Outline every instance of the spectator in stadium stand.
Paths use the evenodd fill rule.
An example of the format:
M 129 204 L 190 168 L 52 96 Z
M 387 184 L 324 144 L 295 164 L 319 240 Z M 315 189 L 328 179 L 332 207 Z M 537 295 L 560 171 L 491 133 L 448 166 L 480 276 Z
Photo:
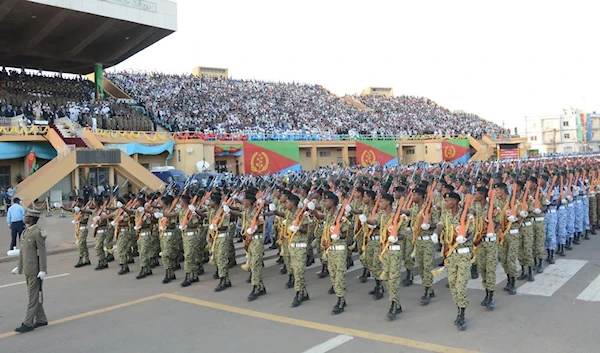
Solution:
M 106 74 L 110 80 L 145 106 L 154 121 L 173 132 L 182 131 L 198 132 L 203 139 L 312 139 L 325 140 L 338 138 L 338 135 L 373 135 L 378 138 L 393 138 L 397 136 L 415 136 L 427 134 L 437 134 L 446 136 L 469 135 L 479 139 L 483 134 L 500 134 L 508 131 L 473 114 L 451 112 L 427 98 L 415 97 L 390 97 L 376 96 L 354 97 L 372 109 L 361 111 L 317 85 L 305 84 L 226 79 L 213 77 L 198 77 L 191 75 L 170 75 L 153 72 L 118 72 Z

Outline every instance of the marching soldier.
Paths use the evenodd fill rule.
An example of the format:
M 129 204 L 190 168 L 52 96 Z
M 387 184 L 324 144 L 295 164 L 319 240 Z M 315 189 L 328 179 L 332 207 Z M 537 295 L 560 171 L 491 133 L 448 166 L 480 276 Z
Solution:
M 139 197 L 136 201 L 136 208 L 134 211 L 134 220 L 135 222 L 134 229 L 137 239 L 140 257 L 140 272 L 136 277 L 136 279 L 142 279 L 152 274 L 151 263 L 153 255 L 152 238 L 152 220 L 151 213 L 145 208 L 146 204 L 145 198 Z
M 214 291 L 219 292 L 231 287 L 231 283 L 229 278 L 228 255 L 229 247 L 228 240 L 230 228 L 235 228 L 236 227 L 231 225 L 231 210 L 227 204 L 220 205 L 222 202 L 220 194 L 212 194 L 210 207 L 214 210 L 219 210 L 215 216 L 211 220 L 209 230 L 212 234 L 213 250 L 212 256 L 217 268 L 217 279 L 221 279 Z M 222 206 L 222 210 L 218 209 Z M 218 212 L 222 213 L 219 216 Z
M 533 273 L 533 268 L 534 263 L 533 250 L 534 233 L 533 226 L 533 196 L 529 194 L 526 201 L 526 206 L 522 205 L 521 208 L 526 207 L 526 210 L 522 211 L 525 216 L 525 217 L 521 219 L 519 251 L 519 262 L 521 266 L 521 275 L 516 279 L 521 280 L 527 280 L 532 283 L 535 279 Z M 517 196 L 520 200 L 524 196 L 524 193 L 531 192 L 532 188 L 529 183 L 527 184 L 520 181 L 516 182 L 517 188 Z
M 534 270 L 537 273 L 543 273 L 543 264 L 542 264 L 544 256 L 546 231 L 545 228 L 545 218 L 544 213 L 547 209 L 547 207 L 543 201 L 544 196 L 541 185 L 537 184 L 539 179 L 531 176 L 530 181 L 535 192 L 533 202 L 533 216 L 534 214 L 533 223 L 533 255 L 535 263 Z
M 289 233 L 288 241 L 289 245 L 288 249 L 290 256 L 290 269 L 294 283 L 296 293 L 292 303 L 292 307 L 297 307 L 303 302 L 309 300 L 309 297 L 306 286 L 305 274 L 306 266 L 306 250 L 308 239 L 309 224 L 308 217 L 309 212 L 305 211 L 300 214 L 298 208 L 300 204 L 300 198 L 293 194 L 288 196 L 288 200 L 286 206 L 288 213 L 287 221 Z M 309 209 L 314 209 L 314 204 L 309 202 L 307 206 Z
M 201 241 L 199 237 L 198 229 L 200 221 L 196 213 L 196 207 L 191 203 L 191 198 L 187 195 L 182 195 L 180 199 L 181 210 L 179 210 L 178 218 L 180 222 L 179 226 L 182 236 L 184 255 L 184 268 L 186 275 L 184 280 L 181 284 L 182 287 L 186 287 L 199 281 L 198 263 L 202 264 L 202 256 L 200 256 L 201 260 L 198 262 L 198 257 L 197 250 L 202 247 Z
M 87 242 L 88 224 L 90 216 L 92 213 L 83 202 L 83 198 L 77 198 L 72 208 L 66 208 L 59 204 L 57 204 L 58 207 L 66 211 L 74 213 L 74 218 L 72 222 L 75 226 L 75 236 L 79 253 L 79 262 L 73 267 L 78 268 L 92 264 L 89 259 L 89 252 L 87 246 Z
M 163 266 L 165 270 L 165 276 L 162 282 L 165 284 L 169 283 L 173 280 L 176 280 L 175 271 L 178 254 L 177 251 L 176 237 L 179 236 L 177 227 L 178 219 L 178 213 L 175 211 L 173 206 L 174 198 L 169 195 L 161 197 L 161 206 L 162 212 L 155 212 L 154 217 L 159 220 L 159 235 Z
M 495 233 L 488 233 L 486 227 L 490 221 L 494 224 L 500 224 L 500 212 L 493 212 L 494 218 L 490 220 L 487 219 L 489 208 L 489 203 L 485 201 L 489 193 L 488 189 L 484 187 L 479 187 L 474 195 L 472 204 L 469 212 L 470 216 L 475 248 L 476 245 L 477 251 L 476 259 L 482 279 L 482 285 L 486 292 L 486 297 L 480 304 L 492 311 L 495 307 L 493 297 L 496 287 L 496 273 L 498 254 L 497 235 L 499 228 L 494 228 Z
M 108 233 L 107 228 L 109 222 L 105 219 L 101 219 L 101 215 L 106 215 L 106 204 L 108 200 L 103 203 L 103 199 L 99 198 L 94 201 L 95 216 L 93 218 L 93 224 L 90 226 L 93 228 L 95 245 L 95 250 L 98 261 L 98 264 L 95 270 L 100 270 L 108 268 L 106 253 L 104 250 L 104 248 Z

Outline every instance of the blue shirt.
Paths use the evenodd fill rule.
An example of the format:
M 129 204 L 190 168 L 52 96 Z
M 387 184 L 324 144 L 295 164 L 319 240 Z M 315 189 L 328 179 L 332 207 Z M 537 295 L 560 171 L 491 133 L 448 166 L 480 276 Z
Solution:
M 9 207 L 7 214 L 7 221 L 9 225 L 13 222 L 15 222 L 24 221 L 25 211 L 23 207 L 19 204 L 13 204 L 13 205 Z

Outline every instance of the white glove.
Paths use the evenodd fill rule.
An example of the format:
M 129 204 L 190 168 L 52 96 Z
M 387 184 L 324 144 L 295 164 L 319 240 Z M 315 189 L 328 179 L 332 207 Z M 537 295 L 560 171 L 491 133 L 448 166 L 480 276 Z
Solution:
M 515 216 L 511 215 L 508 218 L 509 222 L 514 223 L 518 220 L 517 219 Z
M 46 275 L 46 272 L 44 271 L 39 271 L 37 277 L 42 280 L 43 280 Z
M 533 211 L 534 214 L 540 214 L 542 212 L 541 209 L 537 208 L 536 207 Z
M 216 231 L 218 228 L 216 225 L 212 224 L 211 225 L 210 223 L 209 228 L 211 231 Z
M 313 211 L 314 209 L 315 211 L 315 205 L 312 201 L 310 202 L 309 202 L 307 206 L 309 210 Z
M 573 189 L 574 193 L 577 195 L 579 193 L 580 189 L 578 186 L 574 186 Z
M 134 225 L 134 230 L 136 230 L 136 231 L 140 229 L 141 227 L 136 225 L 135 227 Z
M 117 207 L 119 208 L 123 207 L 123 205 L 120 201 L 118 202 L 117 203 Z
M 72 209 L 76 212 L 80 212 L 81 208 L 80 210 L 80 207 L 76 206 Z
M 159 219 L 163 217 L 163 213 L 159 212 L 155 212 L 154 214 L 155 218 Z
M 226 204 L 224 205 L 223 206 L 223 210 L 226 215 L 228 215 L 230 212 L 231 211 L 229 206 Z
M 511 214 L 511 212 L 508 208 L 505 213 L 507 215 L 505 216 L 510 216 Z
M 347 221 L 346 216 L 345 218 L 344 216 L 340 219 L 341 223 L 345 223 Z
M 300 209 L 305 205 L 300 201 L 301 202 L 299 202 L 297 207 Z
M 62 209 L 62 205 L 60 203 L 56 202 L 55 201 L 54 206 L 55 208 L 59 208 Z
M 119 220 L 122 221 L 124 220 L 124 216 L 123 215 L 119 217 Z
M 362 214 L 360 216 L 359 214 L 359 219 L 362 224 L 366 223 L 367 222 L 367 218 L 366 215 Z
M 285 219 L 281 221 L 281 224 L 285 226 L 287 223 L 287 219 L 286 221 Z
M 20 249 L 17 249 L 16 247 L 7 252 L 7 256 L 12 257 L 18 257 L 20 254 Z
M 339 238 L 340 237 L 336 234 L 331 234 L 330 238 L 333 240 L 338 240 Z
M 573 201 L 573 197 L 571 196 L 567 196 L 567 200 L 570 202 Z
M 188 208 L 191 212 L 195 212 L 196 211 L 196 207 L 194 205 L 190 204 L 189 206 L 188 204 Z
M 269 204 L 269 211 L 273 212 L 274 211 L 277 209 L 276 205 L 274 203 L 270 203 L 272 204 Z
M 456 238 L 457 243 L 462 244 L 466 242 L 466 238 L 464 236 L 460 235 Z
M 256 227 L 252 228 L 253 227 L 250 227 L 245 231 L 249 234 L 254 234 L 254 233 L 256 229 Z
M 300 228 L 300 227 L 293 225 L 292 224 L 289 228 L 290 231 L 293 232 L 297 232 Z
M 303 215 L 306 217 L 310 215 L 311 214 L 307 211 L 304 211 Z
M 550 205 L 551 203 L 551 201 L 549 200 L 545 200 L 545 205 Z
M 567 200 L 566 199 L 562 199 L 561 202 L 563 204 L 567 204 Z
M 352 211 L 352 207 L 350 205 L 346 205 L 345 210 L 345 212 L 350 213 Z
M 179 204 L 178 204 L 175 206 L 175 210 L 180 211 L 182 208 L 183 207 Z
M 402 214 L 402 216 L 405 221 L 409 221 L 410 219 L 406 214 Z
M 258 219 L 259 222 L 263 222 L 264 220 L 264 218 L 261 214 L 258 218 Z
M 431 237 L 431 239 L 434 244 L 438 244 L 439 242 L 439 238 L 437 233 L 433 233 Z
M 204 203 L 204 204 L 208 206 L 209 204 L 210 206 L 210 199 L 206 199 Z
M 178 229 L 183 230 L 187 229 L 187 226 L 184 226 L 180 225 L 179 224 Z
M 330 226 L 330 233 L 333 233 L 335 231 L 335 227 L 334 226 Z
M 10 272 L 14 275 L 18 274 L 19 269 L 20 268 L 16 267 Z
M 398 240 L 398 238 L 394 236 L 390 236 L 392 235 L 388 236 L 388 241 L 390 241 L 392 243 L 396 243 Z
M 474 219 L 474 215 L 470 214 L 468 216 L 468 220 L 471 221 L 475 220 Z
M 425 223 L 421 224 L 421 226 L 422 230 L 426 230 L 425 231 L 429 230 L 431 226 L 429 225 L 431 224 Z
M 519 216 L 520 214 L 521 218 L 526 218 L 528 215 L 529 214 L 525 211 L 520 211 Z
M 75 220 L 72 220 L 71 223 L 74 224 L 79 223 Z
M 95 216 L 94 218 L 93 216 L 93 221 L 97 222 L 100 221 L 101 217 L 99 216 Z
M 111 220 L 110 224 L 113 226 L 117 226 L 119 224 L 117 222 L 113 220 L 112 222 Z
M 389 226 L 387 230 L 388 232 L 389 233 L 393 232 L 393 226 Z
M 137 211 L 140 213 L 144 212 L 144 207 L 141 206 L 137 208 Z

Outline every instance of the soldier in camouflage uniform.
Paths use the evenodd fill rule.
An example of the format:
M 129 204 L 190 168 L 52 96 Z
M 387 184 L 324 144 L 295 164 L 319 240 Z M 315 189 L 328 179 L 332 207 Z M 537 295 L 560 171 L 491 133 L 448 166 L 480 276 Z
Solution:
M 543 273 L 543 261 L 545 249 L 545 240 L 546 236 L 545 231 L 545 219 L 544 212 L 548 209 L 544 202 L 544 198 L 545 196 L 538 182 L 539 178 L 531 177 L 530 181 L 533 185 L 534 191 L 535 189 L 533 204 L 533 216 L 534 214 L 533 223 L 533 255 L 535 263 L 534 267 L 535 273 Z M 535 193 L 537 193 L 537 199 Z
M 309 213 L 305 211 L 300 216 L 298 206 L 301 199 L 295 195 L 289 195 L 286 205 L 288 213 L 287 221 L 289 233 L 288 239 L 289 243 L 288 250 L 290 254 L 290 270 L 292 273 L 296 293 L 292 303 L 292 307 L 297 307 L 303 302 L 309 300 L 309 296 L 306 287 L 305 273 L 306 267 L 306 250 L 308 238 L 309 222 L 308 217 Z M 314 208 L 314 203 L 311 207 Z
M 173 280 L 176 280 L 175 272 L 177 257 L 177 250 L 176 237 L 179 236 L 179 229 L 177 229 L 178 222 L 178 214 L 175 209 L 171 209 L 171 206 L 174 201 L 173 197 L 169 195 L 161 197 L 161 212 L 154 212 L 154 217 L 158 220 L 160 244 L 162 257 L 163 266 L 165 270 L 165 276 L 163 280 L 163 284 L 169 283 Z
M 340 225 L 339 234 L 335 233 L 336 229 L 335 225 L 339 212 L 345 212 L 339 209 L 338 200 L 337 196 L 331 192 L 326 192 L 324 196 L 324 207 L 322 211 L 315 211 L 316 218 L 323 222 L 323 233 L 321 239 L 318 239 L 321 244 L 324 252 L 323 256 L 327 259 L 328 267 L 328 271 L 333 285 L 329 291 L 329 294 L 337 294 L 338 300 L 331 313 L 335 315 L 342 313 L 346 306 L 346 291 L 345 280 L 347 243 L 346 236 L 348 236 L 348 228 L 347 220 L 343 217 Z
M 104 245 L 108 234 L 107 227 L 109 222 L 105 219 L 101 219 L 101 215 L 106 215 L 106 211 L 102 200 L 103 199 L 99 198 L 94 201 L 94 213 L 93 222 L 92 226 L 94 234 L 94 247 L 98 261 L 98 264 L 95 270 L 100 270 L 108 268 L 106 253 L 104 250 Z
M 111 224 L 115 229 L 117 241 L 117 249 L 119 256 L 120 269 L 118 273 L 119 275 L 123 275 L 129 272 L 128 261 L 129 263 L 130 239 L 131 238 L 129 216 L 128 211 L 133 212 L 125 208 L 126 204 L 126 199 L 124 198 L 118 199 L 117 208 L 110 216 L 113 220 Z
M 375 280 L 375 288 L 368 293 L 376 300 L 382 299 L 384 291 L 381 275 L 383 271 L 383 264 L 379 256 L 381 251 L 381 235 L 382 231 L 381 226 L 381 219 L 383 215 L 381 210 L 383 209 L 380 204 L 375 214 L 375 218 L 368 220 L 366 215 L 362 215 L 361 222 L 364 221 L 366 229 L 365 238 L 363 241 L 367 243 L 366 244 L 361 261 L 371 274 Z M 367 208 L 371 210 L 374 208 L 375 192 L 367 190 L 364 197 Z
M 519 211 L 523 213 L 520 222 L 520 233 L 519 254 L 518 258 L 522 269 L 521 274 L 517 279 L 520 280 L 527 280 L 532 283 L 535 279 L 533 273 L 533 267 L 534 263 L 533 250 L 534 233 L 533 226 L 533 197 L 534 189 L 530 186 L 518 180 L 517 185 L 517 198 L 522 201 L 523 199 L 526 188 L 529 188 L 528 193 L 528 197 L 526 201 L 526 205 L 521 204 Z M 524 206 L 526 209 L 522 210 Z
M 230 235 L 229 231 L 231 227 L 235 228 L 236 227 L 231 225 L 231 210 L 227 204 L 220 205 L 222 202 L 220 194 L 212 194 L 210 207 L 221 213 L 218 217 L 213 217 L 210 221 L 209 231 L 211 234 L 213 252 L 212 256 L 217 268 L 217 274 L 220 281 L 214 291 L 219 292 L 231 287 L 231 283 L 229 277 L 228 257 L 229 247 L 228 238 Z
M 78 268 L 92 264 L 90 263 L 89 256 L 89 252 L 87 246 L 88 225 L 89 219 L 92 213 L 83 202 L 83 198 L 77 198 L 74 204 L 73 208 L 67 208 L 60 206 L 63 210 L 74 213 L 74 218 L 72 222 L 75 226 L 75 236 L 79 254 L 79 262 L 73 267 Z
M 151 262 L 153 255 L 152 238 L 151 240 L 152 232 L 152 215 L 145 209 L 146 201 L 144 197 L 139 197 L 136 202 L 134 214 L 135 223 L 134 228 L 137 239 L 140 256 L 140 272 L 136 277 L 136 279 L 142 279 L 152 274 L 151 266 Z
M 180 223 L 179 227 L 182 237 L 184 253 L 184 268 L 186 275 L 185 279 L 181 284 L 182 287 L 186 287 L 194 283 L 199 282 L 198 274 L 198 262 L 202 265 L 202 261 L 198 261 L 199 255 L 197 253 L 198 249 L 203 249 L 198 229 L 200 222 L 199 218 L 196 212 L 196 207 L 190 203 L 192 199 L 187 195 L 183 195 L 180 199 L 181 208 L 178 217 Z
M 434 236 L 442 233 L 442 242 L 448 250 L 452 250 L 445 258 L 445 265 L 448 272 L 448 280 L 453 299 L 459 311 L 454 323 L 461 332 L 467 328 L 465 315 L 465 311 L 468 305 L 467 292 L 467 283 L 470 278 L 470 271 L 472 254 L 471 250 L 473 233 L 459 234 L 460 226 L 460 219 L 462 211 L 459 206 L 460 196 L 453 191 L 445 195 L 445 205 L 446 211 L 443 216 L 439 221 Z
M 516 294 L 515 282 L 518 273 L 517 262 L 519 251 L 519 246 L 520 240 L 519 235 L 520 221 L 519 223 L 520 204 L 517 197 L 515 200 L 515 208 L 517 215 L 512 215 L 510 202 L 506 184 L 497 182 L 494 186 L 494 192 L 496 192 L 495 202 L 497 211 L 500 212 L 501 221 L 500 224 L 501 229 L 500 256 L 502 265 L 507 275 L 507 285 L 503 288 L 511 294 Z

